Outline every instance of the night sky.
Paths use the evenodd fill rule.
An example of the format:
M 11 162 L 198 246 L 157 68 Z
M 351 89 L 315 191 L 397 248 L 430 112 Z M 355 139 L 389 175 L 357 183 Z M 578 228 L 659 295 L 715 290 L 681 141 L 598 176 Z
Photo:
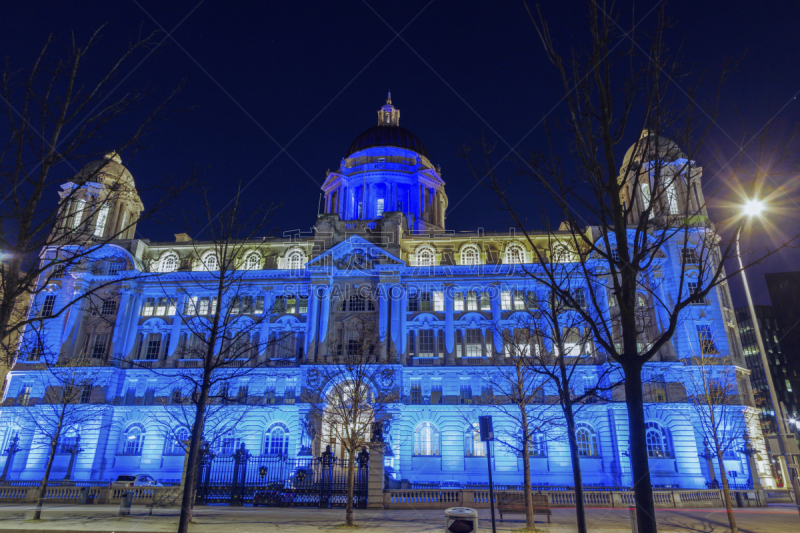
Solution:
M 422 138 L 434 164 L 440 164 L 450 202 L 446 226 L 452 230 L 501 230 L 509 225 L 492 196 L 477 186 L 458 150 L 483 135 L 498 143 L 497 159 L 528 134 L 546 113 L 563 119 L 567 106 L 556 106 L 563 94 L 557 73 L 547 61 L 522 2 L 378 2 L 126 2 L 30 1 L 4 3 L 0 26 L 0 49 L 13 68 L 27 69 L 49 33 L 61 37 L 55 46 L 67 47 L 71 31 L 83 42 L 92 30 L 106 22 L 101 45 L 87 64 L 89 76 L 121 52 L 130 39 L 161 26 L 173 34 L 146 59 L 138 56 L 128 77 L 116 90 L 120 93 L 145 88 L 149 93 L 139 112 L 153 107 L 183 79 L 187 83 L 174 104 L 187 110 L 170 115 L 146 137 L 147 148 L 126 161 L 147 206 L 156 201 L 154 186 L 167 180 L 183 180 L 199 169 L 204 181 L 214 186 L 214 201 L 225 204 L 241 180 L 253 205 L 265 199 L 284 204 L 273 220 L 277 232 L 311 229 L 326 169 L 335 170 L 354 137 L 376 123 L 376 113 L 391 89 L 394 104 L 402 111 L 401 124 Z M 668 35 L 671 49 L 680 49 L 691 74 L 679 82 L 689 88 L 703 75 L 707 81 L 698 97 L 708 100 L 724 59 L 742 58 L 738 68 L 724 88 L 718 126 L 712 127 L 705 150 L 697 156 L 707 182 L 727 177 L 714 175 L 721 162 L 734 155 L 743 130 L 753 133 L 769 122 L 780 137 L 800 121 L 797 97 L 800 86 L 800 8 L 797 2 L 669 1 L 668 12 L 676 22 Z M 545 2 L 544 10 L 560 45 L 580 44 L 586 33 L 585 2 Z M 797 232 L 800 207 L 792 194 L 784 196 L 785 209 L 770 231 L 759 225 L 747 233 L 749 243 L 769 242 Z M 797 251 L 777 255 L 749 275 L 757 303 L 768 303 L 762 272 L 798 270 Z M 179 219 L 172 224 L 149 222 L 139 225 L 139 235 L 155 240 L 171 240 L 183 227 Z M 103 150 L 122 140 L 141 116 L 133 112 L 92 149 Z M 520 183 L 518 194 L 536 221 L 549 200 Z M 520 145 L 521 152 L 544 148 L 544 128 L 536 127 Z M 197 193 L 189 192 L 169 212 L 177 216 L 196 207 Z M 738 279 L 731 283 L 737 306 L 744 304 Z M 631 127 L 619 154 L 619 159 L 638 133 Z M 654 4 L 640 1 L 635 11 L 642 16 Z M 728 215 L 719 205 L 711 214 L 715 221 Z M 517 164 L 510 162 L 500 167 L 502 172 L 516 173 Z M 784 176 L 774 186 L 792 185 L 796 177 Z M 641 26 L 653 27 L 655 12 Z M 73 172 L 63 166 L 65 180 Z

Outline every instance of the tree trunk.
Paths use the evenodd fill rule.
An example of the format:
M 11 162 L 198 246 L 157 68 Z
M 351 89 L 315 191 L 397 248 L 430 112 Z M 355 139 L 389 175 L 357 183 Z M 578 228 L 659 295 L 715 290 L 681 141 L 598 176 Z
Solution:
M 633 473 L 633 481 L 636 505 L 638 533 L 657 533 L 657 527 L 647 452 L 644 408 L 643 401 L 643 391 L 641 377 L 641 367 L 637 364 L 624 367 L 625 375 L 625 381 L 626 403 L 628 411 L 628 418 L 630 445 L 630 456 Z
M 724 499 L 730 527 L 732 533 L 738 533 L 736 522 L 733 512 L 730 491 L 725 469 L 723 456 L 719 444 L 715 442 L 717 456 L 720 472 L 720 476 L 722 483 Z
M 587 533 L 582 481 L 582 477 L 579 452 L 575 432 L 575 423 L 571 400 L 568 396 L 570 390 L 565 390 L 562 402 L 567 425 L 567 429 L 568 437 L 575 489 L 576 514 L 578 533 Z
M 353 518 L 353 504 L 354 490 L 355 460 L 355 453 L 353 449 L 348 450 L 348 454 L 347 488 L 346 513 L 346 521 L 345 525 L 348 527 L 354 527 Z
M 530 438 L 526 411 L 525 406 L 521 406 L 523 441 L 523 490 L 526 514 L 526 529 L 531 530 L 535 530 L 535 520 L 533 510 L 530 465 L 530 445 L 529 438 Z
M 206 371 L 196 408 L 196 413 L 191 435 L 187 465 L 186 477 L 183 491 L 178 529 L 178 533 L 188 533 L 189 524 L 192 520 L 193 508 L 197 482 L 198 466 L 198 461 L 204 426 L 204 415 L 210 387 L 210 381 Z
M 33 520 L 40 520 L 45 494 L 49 480 L 50 475 L 60 434 L 60 422 L 59 424 L 59 428 L 57 432 L 56 438 L 51 441 L 49 457 L 43 478 L 40 487 L 35 510 L 33 517 Z

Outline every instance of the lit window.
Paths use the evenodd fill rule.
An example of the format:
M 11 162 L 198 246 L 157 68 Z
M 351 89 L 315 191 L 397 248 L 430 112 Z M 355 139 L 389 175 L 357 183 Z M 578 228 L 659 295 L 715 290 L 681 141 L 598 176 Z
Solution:
M 141 316 L 152 316 L 154 312 L 155 306 L 155 298 L 146 298 L 144 302 L 142 307 Z
M 713 332 L 711 326 L 708 324 L 697 324 L 696 329 L 702 355 L 715 355 L 719 353 L 715 344 Z
M 579 455 L 583 457 L 599 457 L 598 442 L 595 430 L 588 424 L 581 422 L 576 424 L 576 430 L 575 434 L 578 446 Z
M 584 351 L 584 344 L 580 328 L 574 327 L 569 328 L 564 328 L 563 338 L 564 350 L 564 355 L 570 357 L 577 357 L 582 355 Z
M 265 452 L 267 455 L 278 456 L 288 456 L 289 439 L 288 428 L 284 425 L 280 423 L 273 425 L 267 432 L 265 447 Z
M 225 455 L 230 456 L 235 454 L 236 450 L 240 447 L 241 439 L 236 436 L 235 432 L 231 430 L 221 437 L 217 446 L 217 455 Z
M 205 256 L 203 262 L 204 266 L 207 271 L 214 271 L 218 270 L 218 261 L 216 253 L 210 253 Z
M 431 295 L 429 292 L 421 293 L 419 304 L 419 311 L 429 312 L 432 310 L 431 299 Z
M 108 270 L 107 274 L 110 276 L 115 276 L 119 274 L 119 271 L 124 269 L 125 263 L 121 261 L 111 261 L 108 266 Z
M 28 406 L 32 390 L 32 383 L 23 383 L 20 389 L 17 400 L 20 405 L 24 406 Z
M 245 260 L 245 269 L 250 270 L 255 270 L 259 269 L 261 263 L 261 259 L 258 253 L 253 252 L 248 255 Z
M 537 432 L 532 435 L 529 444 L 529 456 L 534 457 L 547 457 L 547 453 L 546 442 L 543 434 Z
M 490 293 L 485 291 L 480 294 L 480 307 L 482 311 L 490 311 L 492 303 L 491 302 Z
M 164 455 L 184 455 L 185 453 L 183 441 L 184 442 L 189 440 L 189 433 L 187 428 L 179 428 L 174 434 L 168 435 L 165 441 Z
M 466 329 L 466 357 L 482 357 L 482 332 L 478 329 Z
M 474 423 L 465 431 L 464 442 L 464 453 L 466 457 L 486 457 L 486 443 L 480 440 L 480 432 L 478 423 Z
M 555 263 L 563 263 L 574 262 L 576 258 L 574 253 L 572 253 L 570 249 L 567 245 L 563 244 L 555 244 L 552 249 L 552 261 Z
M 164 273 L 168 273 L 176 271 L 178 267 L 178 258 L 177 254 L 169 253 L 162 257 L 160 267 L 160 271 Z
M 518 244 L 509 244 L 506 249 L 506 264 L 521 264 L 525 262 L 525 258 L 526 256 L 524 248 Z
M 157 316 L 162 316 L 166 315 L 167 309 L 168 300 L 166 297 L 158 298 L 155 314 Z
M 438 428 L 429 422 L 423 422 L 417 426 L 414 432 L 414 456 L 437 456 L 440 454 L 439 447 L 439 432 Z
M 476 265 L 480 264 L 480 253 L 478 247 L 474 245 L 468 245 L 461 249 L 461 265 Z
M 436 290 L 433 294 L 433 311 L 438 312 L 444 312 L 444 293 Z
M 100 210 L 97 216 L 95 227 L 94 236 L 102 237 L 104 232 L 108 217 L 109 207 L 108 205 L 104 205 Z
M 410 403 L 413 405 L 418 405 L 422 404 L 422 395 L 421 386 L 419 382 L 412 382 L 410 393 Z
M 145 436 L 143 428 L 137 425 L 129 427 L 123 434 L 122 455 L 141 455 Z
M 384 212 L 384 199 L 382 198 L 378 198 L 376 204 L 376 216 L 381 219 Z
M 646 441 L 648 457 L 653 458 L 671 458 L 672 456 L 669 444 L 668 434 L 665 429 L 655 422 L 648 422 L 646 425 Z
M 514 309 L 519 310 L 525 310 L 524 296 L 524 292 L 516 289 L 513 293 L 514 302 L 513 300 Z
M 464 312 L 464 294 L 461 292 L 454 292 L 454 312 Z
M 477 292 L 471 291 L 467 293 L 467 311 L 478 311 L 478 301 Z
M 501 309 L 504 311 L 508 311 L 512 310 L 512 306 L 511 293 L 510 291 L 501 291 Z
M 303 253 L 297 250 L 292 252 L 287 256 L 286 261 L 286 268 L 290 270 L 299 270 L 304 266 L 305 262 L 305 258 Z
M 72 228 L 77 229 L 80 225 L 82 221 L 85 208 L 86 204 L 85 200 L 81 199 L 76 202 L 76 207 L 73 216 L 73 221 Z
M 435 257 L 434 251 L 429 247 L 422 247 L 417 250 L 416 255 L 416 261 L 418 266 L 433 266 Z

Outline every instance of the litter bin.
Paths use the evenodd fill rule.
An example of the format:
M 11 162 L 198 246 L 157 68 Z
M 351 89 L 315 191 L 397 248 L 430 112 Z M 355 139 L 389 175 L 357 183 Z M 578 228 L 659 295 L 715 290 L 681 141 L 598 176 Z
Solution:
M 89 488 L 87 487 L 80 487 L 79 496 L 79 504 L 86 504 L 88 503 L 89 495 Z
M 745 506 L 743 497 L 742 492 L 738 491 L 734 491 L 735 496 L 736 504 L 738 508 L 741 508 Z
M 478 514 L 475 509 L 463 507 L 454 507 L 445 510 L 446 519 L 445 526 L 445 533 L 479 533 L 478 520 Z
M 120 503 L 119 516 L 129 516 L 134 493 L 129 491 L 123 493 L 121 499 Z

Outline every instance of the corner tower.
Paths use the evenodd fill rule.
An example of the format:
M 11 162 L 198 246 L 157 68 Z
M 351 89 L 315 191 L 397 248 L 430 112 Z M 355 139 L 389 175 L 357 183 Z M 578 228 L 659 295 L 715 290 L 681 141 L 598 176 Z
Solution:
M 427 149 L 416 135 L 399 125 L 400 110 L 394 107 L 389 93 L 386 103 L 378 111 L 378 124 L 361 133 L 351 144 L 345 158 L 341 160 L 340 167 L 334 172 L 329 172 L 322 187 L 325 197 L 324 213 L 337 215 L 343 221 L 375 221 L 391 213 L 402 213 L 408 229 L 416 231 L 442 231 L 445 227 L 445 213 L 448 202 L 440 172 L 430 161 Z

